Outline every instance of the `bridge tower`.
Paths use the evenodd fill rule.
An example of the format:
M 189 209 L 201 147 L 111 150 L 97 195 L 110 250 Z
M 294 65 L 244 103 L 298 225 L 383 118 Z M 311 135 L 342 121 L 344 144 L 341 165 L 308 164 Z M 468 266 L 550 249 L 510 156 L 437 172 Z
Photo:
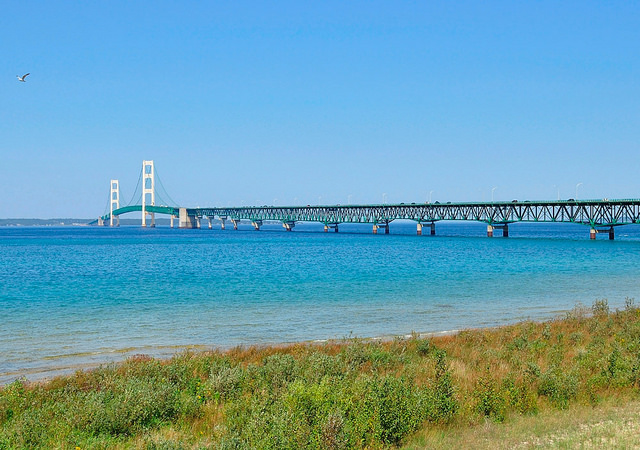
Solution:
M 155 227 L 155 214 L 152 212 L 146 212 L 146 205 L 155 206 L 155 188 L 154 165 L 154 160 L 143 161 L 142 170 L 142 227 L 146 227 L 146 218 L 147 214 L 150 215 L 151 219 L 150 227 Z
M 114 180 L 112 179 L 110 183 L 110 226 L 113 227 L 114 223 L 113 211 L 120 208 L 119 180 Z M 120 226 L 119 216 L 116 217 L 117 222 L 116 226 Z

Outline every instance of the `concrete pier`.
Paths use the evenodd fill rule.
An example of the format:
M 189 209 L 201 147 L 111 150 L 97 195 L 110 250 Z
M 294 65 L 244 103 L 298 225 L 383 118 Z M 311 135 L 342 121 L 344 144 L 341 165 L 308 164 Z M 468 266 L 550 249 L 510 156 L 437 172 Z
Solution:
M 608 233 L 609 239 L 610 240 L 614 240 L 615 238 L 615 233 L 614 228 L 615 227 L 611 226 L 608 228 L 603 229 L 599 229 L 592 227 L 590 230 L 590 238 L 591 240 L 595 240 L 598 233 Z
M 252 221 L 252 225 L 253 225 L 256 231 L 259 231 L 263 223 L 262 220 L 254 220 L 256 221 Z
M 295 222 L 283 222 L 283 224 L 282 224 L 286 231 L 292 231 L 292 230 L 295 226 Z
M 419 222 L 418 221 L 417 228 L 417 234 L 418 236 L 422 235 L 422 231 L 423 225 Z
M 187 208 L 179 208 L 179 228 L 192 229 L 196 228 L 200 228 L 200 218 L 193 214 L 188 214 Z
M 238 230 L 238 224 L 240 221 L 235 219 L 231 219 L 231 221 L 233 225 L 234 230 Z
M 378 230 L 381 228 L 384 228 L 384 234 L 389 234 L 389 222 L 387 222 L 383 224 L 374 224 L 373 227 L 373 234 L 378 234 Z
M 432 222 L 430 225 L 430 234 L 431 236 L 435 236 L 436 234 L 435 222 Z
M 226 218 L 221 217 L 220 219 L 221 225 L 221 230 L 225 230 L 225 222 Z
M 487 236 L 489 237 L 493 237 L 494 235 L 494 230 L 498 229 L 503 231 L 502 232 L 502 236 L 504 237 L 508 237 L 509 233 L 508 224 L 496 224 L 492 225 L 488 225 L 487 228 Z

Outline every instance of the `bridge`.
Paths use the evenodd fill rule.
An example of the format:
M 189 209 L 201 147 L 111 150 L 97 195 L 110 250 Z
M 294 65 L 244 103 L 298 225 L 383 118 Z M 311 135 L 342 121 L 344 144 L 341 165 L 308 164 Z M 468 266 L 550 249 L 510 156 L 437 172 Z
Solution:
M 223 230 L 229 220 L 237 230 L 240 222 L 250 222 L 257 231 L 267 221 L 280 222 L 285 230 L 292 231 L 296 223 L 315 222 L 323 224 L 325 233 L 331 230 L 338 232 L 340 224 L 371 224 L 373 233 L 381 231 L 388 235 L 391 222 L 398 220 L 416 221 L 417 234 L 422 236 L 425 225 L 430 235 L 435 235 L 436 223 L 440 221 L 475 221 L 487 224 L 487 236 L 493 237 L 495 230 L 499 230 L 505 238 L 509 236 L 509 224 L 520 222 L 553 222 L 582 224 L 589 227 L 591 240 L 599 233 L 607 233 L 610 239 L 614 239 L 615 227 L 631 224 L 640 224 L 640 199 L 600 200 L 514 201 L 508 202 L 414 203 L 359 205 L 336 205 L 217 207 L 192 208 L 176 206 L 156 205 L 155 171 L 153 161 L 144 161 L 141 175 L 142 189 L 140 203 L 120 207 L 119 180 L 111 180 L 110 197 L 110 210 L 91 224 L 119 226 L 119 215 L 136 211 L 142 211 L 142 226 L 147 226 L 147 215 L 151 220 L 148 226 L 155 226 L 155 214 L 170 215 L 172 229 L 177 218 L 179 228 L 200 228 L 203 220 L 207 219 L 210 230 L 217 221 Z

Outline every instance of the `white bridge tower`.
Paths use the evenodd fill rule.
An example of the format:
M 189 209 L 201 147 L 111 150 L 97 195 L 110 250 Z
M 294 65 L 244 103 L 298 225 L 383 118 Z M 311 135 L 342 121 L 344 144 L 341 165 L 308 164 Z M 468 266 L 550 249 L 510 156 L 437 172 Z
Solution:
M 113 227 L 114 223 L 113 211 L 120 208 L 119 185 L 119 181 L 112 179 L 110 183 L 110 226 Z M 120 226 L 119 216 L 116 217 L 117 222 L 116 226 Z
M 155 227 L 155 214 L 152 212 L 146 212 L 146 205 L 155 206 L 155 190 L 154 167 L 153 159 L 149 161 L 143 161 L 142 172 L 142 227 L 146 227 L 146 216 L 150 214 L 151 220 L 150 227 Z

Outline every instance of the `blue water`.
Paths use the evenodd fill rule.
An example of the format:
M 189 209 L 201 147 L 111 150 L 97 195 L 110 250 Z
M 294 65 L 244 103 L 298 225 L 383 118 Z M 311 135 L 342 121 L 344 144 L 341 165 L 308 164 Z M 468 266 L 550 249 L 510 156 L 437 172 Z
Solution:
M 121 360 L 136 353 L 165 357 L 187 346 L 209 348 L 355 337 L 372 337 L 439 332 L 511 323 L 522 320 L 552 318 L 581 302 L 589 307 L 595 299 L 607 298 L 612 308 L 624 306 L 625 296 L 640 299 L 640 225 L 616 228 L 616 241 L 609 241 L 605 234 L 590 242 L 588 227 L 564 224 L 511 224 L 509 238 L 487 238 L 485 225 L 472 223 L 437 223 L 437 236 L 416 236 L 414 223 L 392 223 L 391 235 L 372 235 L 370 225 L 341 225 L 340 233 L 323 233 L 321 224 L 297 225 L 294 232 L 285 233 L 279 225 L 266 225 L 258 233 L 247 225 L 238 230 L 202 230 L 78 227 L 0 227 L 0 384 L 22 377 L 36 379 L 102 363 Z

